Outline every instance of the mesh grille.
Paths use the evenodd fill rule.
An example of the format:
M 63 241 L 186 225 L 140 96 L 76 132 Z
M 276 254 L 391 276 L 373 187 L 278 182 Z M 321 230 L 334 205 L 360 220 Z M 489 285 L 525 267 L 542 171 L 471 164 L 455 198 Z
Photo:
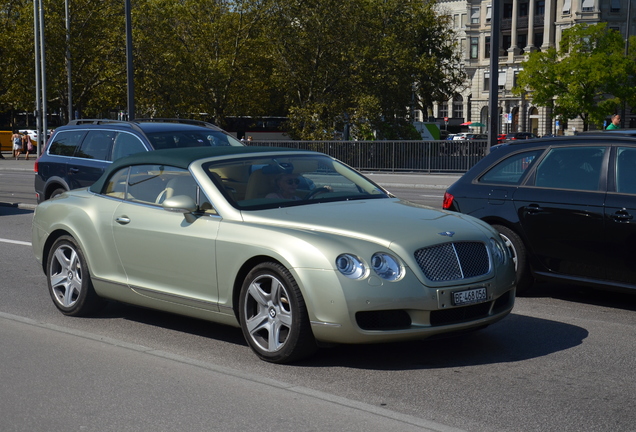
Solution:
M 414 255 L 417 262 L 421 269 L 429 280 L 437 282 L 444 281 L 450 281 L 469 278 L 479 276 L 488 273 L 490 268 L 488 255 L 485 244 L 478 242 L 459 242 L 457 243 L 447 243 L 417 250 Z

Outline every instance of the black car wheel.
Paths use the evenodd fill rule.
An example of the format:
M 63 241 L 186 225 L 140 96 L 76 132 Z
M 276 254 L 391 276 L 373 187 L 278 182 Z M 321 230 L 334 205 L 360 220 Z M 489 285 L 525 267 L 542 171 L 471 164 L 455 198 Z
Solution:
M 56 240 L 49 252 L 47 262 L 47 281 L 50 294 L 54 304 L 63 314 L 71 316 L 84 316 L 95 312 L 105 304 L 105 300 L 101 299 L 95 292 L 90 276 L 85 258 L 81 250 L 73 238 L 69 236 L 62 236 Z
M 66 192 L 66 189 L 60 188 L 58 188 L 54 190 L 53 191 L 49 196 L 48 199 L 50 199 L 62 194 L 62 193 Z
M 239 304 L 239 317 L 242 330 L 247 342 L 257 355 L 264 360 L 275 363 L 288 363 L 310 355 L 316 350 L 316 343 L 311 330 L 307 310 L 301 293 L 296 282 L 287 269 L 276 263 L 270 262 L 260 264 L 250 271 L 243 284 L 240 295 Z
M 499 225 L 492 225 L 499 233 L 505 244 L 508 248 L 515 264 L 516 276 L 516 290 L 519 295 L 529 290 L 533 283 L 533 279 L 528 266 L 525 246 L 522 240 L 514 231 L 505 226 Z

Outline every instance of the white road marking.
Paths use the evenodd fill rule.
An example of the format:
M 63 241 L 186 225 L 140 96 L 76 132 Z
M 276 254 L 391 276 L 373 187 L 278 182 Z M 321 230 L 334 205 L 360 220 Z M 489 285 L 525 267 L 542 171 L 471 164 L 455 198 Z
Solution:
M 19 244 L 19 245 L 32 246 L 32 243 L 30 242 L 19 241 L 7 239 L 0 238 L 0 242 L 6 243 Z

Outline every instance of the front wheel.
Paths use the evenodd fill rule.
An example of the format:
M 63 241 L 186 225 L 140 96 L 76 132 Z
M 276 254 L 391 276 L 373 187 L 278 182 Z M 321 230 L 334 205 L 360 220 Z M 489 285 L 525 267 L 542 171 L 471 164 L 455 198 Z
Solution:
M 516 293 L 521 294 L 528 292 L 534 282 L 528 265 L 525 245 L 517 233 L 505 226 L 499 225 L 492 225 L 499 233 L 506 246 L 510 252 L 513 261 L 515 265 L 516 275 Z
M 106 302 L 95 293 L 88 269 L 86 260 L 80 248 L 74 239 L 69 236 L 62 236 L 55 241 L 48 255 L 47 264 L 47 281 L 50 294 L 54 304 L 63 314 L 71 316 L 85 316 L 95 312 L 102 307 Z
M 310 355 L 316 350 L 316 343 L 311 330 L 307 310 L 301 292 L 293 277 L 286 268 L 276 263 L 268 262 L 257 265 L 249 272 L 242 286 L 239 302 L 239 319 L 244 336 L 252 349 L 261 359 L 274 363 L 288 363 Z

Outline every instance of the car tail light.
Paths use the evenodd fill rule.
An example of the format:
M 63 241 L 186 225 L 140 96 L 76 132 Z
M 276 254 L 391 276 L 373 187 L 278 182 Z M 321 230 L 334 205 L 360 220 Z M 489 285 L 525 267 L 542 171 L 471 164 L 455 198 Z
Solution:
M 447 192 L 445 192 L 443 200 L 443 203 L 442 208 L 445 209 L 449 209 L 452 205 L 454 198 L 455 197 L 451 194 Z
M 38 164 L 39 158 L 35 160 L 34 165 L 34 170 L 35 174 L 38 174 Z

